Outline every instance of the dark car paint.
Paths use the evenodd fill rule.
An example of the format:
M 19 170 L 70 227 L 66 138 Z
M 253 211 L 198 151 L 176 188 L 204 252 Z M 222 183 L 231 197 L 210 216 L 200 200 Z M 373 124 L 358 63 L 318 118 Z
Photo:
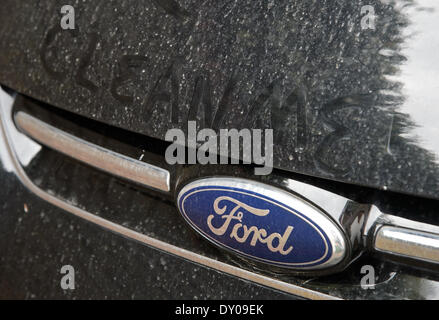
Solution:
M 5 0 L 0 11 L 1 31 L 0 82 L 20 92 L 59 107 L 120 127 L 163 140 L 167 129 L 178 127 L 186 128 L 186 119 L 197 119 L 201 126 L 219 128 L 272 127 L 275 131 L 274 166 L 285 170 L 389 190 L 436 198 L 439 194 L 438 147 L 434 142 L 437 119 L 437 73 L 439 69 L 434 55 L 438 42 L 434 34 L 439 6 L 436 2 L 416 2 L 407 0 L 387 3 L 380 1 L 275 1 L 206 2 L 192 1 L 102 1 L 71 2 L 77 13 L 77 29 L 63 32 L 59 26 L 61 1 L 25 1 Z M 362 29 L 362 5 L 373 5 L 377 16 L 375 29 Z
M 180 7 L 165 6 L 173 1 L 134 2 L 130 1 L 99 1 L 73 4 L 77 9 L 79 30 L 64 35 L 58 28 L 60 1 L 25 2 L 6 0 L 0 11 L 0 46 L 0 82 L 18 91 L 61 108 L 122 128 L 162 139 L 167 129 L 184 126 L 189 116 L 217 127 L 272 127 L 285 130 L 276 136 L 275 165 L 283 170 L 435 198 L 439 193 L 437 150 L 420 140 L 404 137 L 403 133 L 425 126 L 409 118 L 413 115 L 406 111 L 404 81 L 386 81 L 385 75 L 398 74 L 407 59 L 399 49 L 413 41 L 401 31 L 410 29 L 411 17 L 400 9 L 372 2 L 387 19 L 373 32 L 369 30 L 361 37 L 350 35 L 342 19 L 359 22 L 361 3 L 319 1 L 319 6 L 312 2 L 295 1 L 287 15 L 284 11 L 287 1 L 271 5 L 256 1 L 242 2 L 236 8 L 231 2 L 223 5 L 181 0 Z M 275 299 L 292 297 L 196 265 L 115 235 L 47 204 L 24 189 L 13 174 L 2 171 L 0 227 L 0 298 L 252 298 Z M 345 274 L 319 279 L 293 279 L 307 287 L 346 298 L 430 298 L 437 295 L 437 276 L 378 261 L 367 255 L 352 265 Z M 115 180 L 111 183 L 90 182 L 96 192 L 92 195 L 68 188 L 71 173 L 80 170 L 74 162 L 62 159 L 58 176 L 65 176 L 63 188 L 53 191 L 67 199 L 93 208 L 95 214 L 104 215 L 143 232 L 163 232 L 159 224 L 144 227 L 140 216 L 157 216 L 157 208 L 177 217 L 175 208 L 162 199 L 135 192 L 127 196 L 136 199 L 137 210 L 132 217 L 127 203 L 119 201 L 119 192 L 126 190 Z M 384 195 L 366 188 L 366 198 L 400 214 L 436 223 L 435 202 L 392 193 Z M 371 263 L 378 269 L 379 289 L 374 291 L 361 290 L 358 284 L 361 265 Z M 66 264 L 74 265 L 77 271 L 78 288 L 71 292 L 60 289 L 60 267 Z M 203 116 L 192 109 L 195 100 L 207 92 L 207 76 L 210 80 L 212 105 L 205 101 L 199 105 L 210 111 Z M 44 173 L 45 149 L 27 169 L 36 178 Z M 267 54 L 262 52 L 265 45 L 260 34 L 274 36 L 272 45 L 279 40 L 279 47 L 270 46 Z M 59 180 L 51 179 L 49 166 L 46 180 L 40 181 L 45 188 L 60 187 Z M 214 250 L 194 237 L 189 246 L 208 252 Z M 352 188 L 348 193 L 363 200 L 364 189 Z M 347 46 L 348 59 L 341 60 L 336 57 L 342 46 Z M 391 56 L 384 56 L 377 51 L 388 47 L 394 50 Z M 83 175 L 74 175 L 73 184 L 80 187 Z M 428 15 L 437 15 L 435 4 L 431 10 L 417 10 Z M 198 46 L 202 50 L 198 60 L 190 60 Z M 390 97 L 377 91 L 386 88 L 397 96 Z M 194 42 L 195 50 L 184 45 L 191 36 Z M 422 102 L 433 101 L 438 92 L 431 91 L 431 98 Z M 280 70 L 287 79 L 277 82 Z M 162 28 L 163 35 L 153 33 L 158 27 Z M 433 108 L 428 116 L 438 118 Z M 411 109 L 415 116 L 425 111 Z M 333 168 L 327 164 L 336 163 L 342 167 Z M 185 75 L 185 82 L 175 76 Z M 262 65 L 260 74 L 253 71 Z M 408 8 L 421 9 L 417 4 Z M 182 231 L 188 238 L 190 231 Z

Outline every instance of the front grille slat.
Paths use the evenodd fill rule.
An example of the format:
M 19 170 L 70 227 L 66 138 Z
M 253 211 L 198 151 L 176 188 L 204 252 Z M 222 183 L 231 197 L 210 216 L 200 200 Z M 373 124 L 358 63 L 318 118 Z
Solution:
M 136 183 L 163 191 L 170 192 L 170 173 L 166 170 L 150 164 L 145 163 L 83 140 L 70 134 L 56 128 L 34 117 L 23 112 L 18 112 L 15 116 L 15 122 L 19 129 L 30 137 L 47 146 L 64 154 L 89 165 L 109 173 Z

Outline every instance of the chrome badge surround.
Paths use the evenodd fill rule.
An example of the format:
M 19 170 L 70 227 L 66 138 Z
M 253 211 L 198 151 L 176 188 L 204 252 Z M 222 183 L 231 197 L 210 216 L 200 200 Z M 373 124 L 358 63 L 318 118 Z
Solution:
M 177 197 L 177 205 L 180 212 L 188 223 L 200 234 L 205 238 L 214 244 L 222 248 L 239 255 L 261 263 L 294 271 L 304 272 L 311 271 L 321 271 L 333 268 L 340 265 L 349 255 L 350 247 L 342 228 L 327 214 L 310 202 L 300 197 L 276 187 L 247 179 L 228 177 L 212 177 L 210 178 L 203 178 L 189 183 L 180 190 Z M 253 197 L 282 208 L 282 210 L 290 212 L 310 225 L 321 235 L 322 239 L 325 239 L 326 250 L 325 255 L 329 250 L 329 256 L 323 256 L 317 261 L 312 261 L 308 263 L 282 263 L 272 260 L 231 247 L 207 232 L 189 217 L 185 203 L 188 197 L 195 193 L 202 191 L 211 191 L 220 192 L 227 189 L 230 192 L 240 193 L 250 197 Z M 311 251 L 312 247 L 302 241 L 302 249 L 304 245 Z M 204 214 L 207 218 L 208 213 Z M 223 236 L 228 236 L 228 233 Z

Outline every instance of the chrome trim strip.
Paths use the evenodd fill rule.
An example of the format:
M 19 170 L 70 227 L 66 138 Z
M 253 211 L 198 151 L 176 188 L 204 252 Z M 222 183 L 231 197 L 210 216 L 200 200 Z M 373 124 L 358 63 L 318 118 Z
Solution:
M 398 227 L 392 226 L 383 226 L 378 231 L 375 238 L 375 250 L 386 253 L 435 263 L 439 263 L 439 235 L 422 231 Z
M 56 128 L 34 117 L 23 112 L 18 112 L 15 116 L 15 122 L 18 128 L 25 134 L 44 145 L 96 168 L 117 176 L 140 184 L 167 192 L 170 192 L 170 173 L 166 170 L 137 160 L 112 151 L 78 138 L 70 134 Z
M 5 119 L 6 115 L 2 106 L 0 106 L 0 125 L 3 135 L 6 147 L 11 157 L 15 169 L 15 173 L 21 182 L 32 192 L 44 200 L 87 221 L 94 223 L 110 231 L 117 233 L 130 239 L 135 240 L 155 249 L 161 250 L 176 256 L 207 267 L 268 287 L 287 293 L 308 299 L 323 300 L 339 300 L 339 298 L 291 284 L 258 274 L 209 258 L 150 237 L 97 216 L 79 208 L 69 204 L 49 194 L 35 185 L 28 177 L 20 164 L 16 154 L 12 147 L 12 142 L 8 134 Z M 4 94 L 1 89 L 0 94 Z
M 376 231 L 381 226 L 393 226 L 412 230 L 416 230 L 422 232 L 430 233 L 439 235 L 439 226 L 420 222 L 403 218 L 396 216 L 388 214 L 382 213 L 376 206 L 372 206 L 370 213 L 371 219 L 374 220 L 367 224 L 366 228 L 366 232 L 372 232 L 375 226 Z

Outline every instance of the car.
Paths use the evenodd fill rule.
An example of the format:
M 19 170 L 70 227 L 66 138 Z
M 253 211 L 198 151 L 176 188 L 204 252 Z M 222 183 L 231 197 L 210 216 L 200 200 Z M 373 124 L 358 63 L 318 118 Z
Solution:
M 0 299 L 269 299 L 439 299 L 439 163 L 438 124 L 439 38 L 436 33 L 439 5 L 434 1 L 346 1 L 216 1 L 166 0 L 72 1 L 68 4 L 50 0 L 36 2 L 4 0 L 0 8 L 0 148 L 1 154 L 0 265 Z M 217 308 L 226 313 L 262 312 L 258 304 Z M 175 314 L 207 314 L 209 309 L 182 304 Z

